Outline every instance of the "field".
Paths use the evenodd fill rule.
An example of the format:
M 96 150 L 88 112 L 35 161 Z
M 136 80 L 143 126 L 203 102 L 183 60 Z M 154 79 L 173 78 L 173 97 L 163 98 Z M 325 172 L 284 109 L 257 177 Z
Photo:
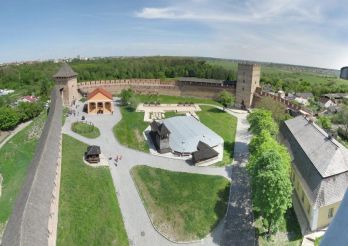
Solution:
M 74 122 L 71 127 L 72 131 L 81 135 L 87 138 L 96 138 L 100 136 L 100 132 L 98 128 L 92 125 L 82 122 Z
M 40 133 L 43 127 L 46 118 L 46 114 L 42 114 L 37 118 L 27 127 L 18 133 L 0 149 L 0 173 L 4 177 L 2 193 L 0 200 L 0 235 L 3 229 L 4 224 L 10 217 L 17 196 L 26 177 L 27 169 L 33 157 Z
M 209 106 L 200 106 L 202 110 L 197 113 L 200 119 L 200 121 L 223 138 L 224 140 L 224 151 L 223 160 L 216 165 L 222 166 L 227 165 L 232 163 L 234 147 L 236 130 L 237 124 L 237 119 L 233 116 L 216 108 Z
M 141 197 L 153 223 L 160 232 L 170 238 L 176 241 L 181 241 L 196 240 L 205 237 L 208 233 L 214 229 L 220 219 L 225 215 L 228 199 L 230 182 L 223 177 L 195 174 L 173 172 L 145 166 L 136 166 L 130 171 L 140 193 Z
M 97 168 L 89 167 L 83 163 L 82 158 L 87 145 L 69 136 L 63 135 L 63 147 L 61 188 L 60 193 L 57 245 L 115 245 L 120 246 L 129 244 L 125 230 L 115 191 L 109 169 L 105 167 Z

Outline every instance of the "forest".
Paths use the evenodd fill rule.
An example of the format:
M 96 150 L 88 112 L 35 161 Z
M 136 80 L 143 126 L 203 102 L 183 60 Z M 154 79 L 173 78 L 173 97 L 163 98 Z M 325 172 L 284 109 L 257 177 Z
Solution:
M 216 59 L 202 58 L 176 57 L 167 57 L 157 56 L 155 57 L 132 57 L 102 58 L 91 60 L 82 60 L 74 59 L 69 63 L 74 70 L 78 73 L 78 81 L 100 80 L 109 79 L 144 78 L 158 78 L 162 80 L 173 79 L 184 76 L 231 80 L 236 80 L 237 70 L 237 62 Z M 277 68 L 274 64 L 272 66 L 264 65 L 261 68 L 261 84 L 271 84 L 274 90 L 283 90 L 291 92 L 311 92 L 318 96 L 324 93 L 343 92 L 348 92 L 348 81 L 341 80 L 332 75 L 326 75 L 295 71 L 284 70 L 282 67 Z M 40 62 L 32 64 L 6 65 L 0 67 L 0 88 L 20 90 L 22 94 L 39 94 L 43 87 L 49 87 L 53 85 L 52 75 L 59 69 L 60 64 L 52 62 Z

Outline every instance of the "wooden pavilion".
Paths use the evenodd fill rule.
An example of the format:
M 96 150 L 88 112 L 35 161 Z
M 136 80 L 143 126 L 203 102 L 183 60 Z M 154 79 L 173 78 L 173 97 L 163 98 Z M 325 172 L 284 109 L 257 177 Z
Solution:
M 112 114 L 114 110 L 113 107 L 113 101 L 112 94 L 104 89 L 100 87 L 98 87 L 90 93 L 88 94 L 87 99 L 87 113 L 90 114 Z

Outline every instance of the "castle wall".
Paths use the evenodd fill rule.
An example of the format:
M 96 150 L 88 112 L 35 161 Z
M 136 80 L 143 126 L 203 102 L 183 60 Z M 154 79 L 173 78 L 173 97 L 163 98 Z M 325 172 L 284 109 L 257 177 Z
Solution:
M 110 80 L 90 81 L 78 83 L 78 88 L 81 93 L 85 94 L 90 92 L 96 88 L 101 87 L 107 90 L 113 94 L 118 94 L 124 89 L 131 89 L 137 93 L 142 94 L 160 94 L 174 96 L 188 96 L 197 97 L 214 98 L 223 90 L 229 91 L 234 94 L 235 92 L 235 86 L 220 86 L 222 85 L 215 86 L 207 85 L 209 86 L 199 85 L 180 85 L 175 81 L 170 81 L 162 82 L 158 79 L 122 79 L 120 80 Z

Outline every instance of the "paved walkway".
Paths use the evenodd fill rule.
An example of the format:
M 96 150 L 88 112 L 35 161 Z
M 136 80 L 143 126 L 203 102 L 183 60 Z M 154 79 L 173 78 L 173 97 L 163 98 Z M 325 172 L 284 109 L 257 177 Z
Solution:
M 95 126 L 99 128 L 101 135 L 95 139 L 89 139 L 81 136 L 71 131 L 71 123 L 81 118 L 81 113 L 79 113 L 79 118 L 71 116 L 68 117 L 63 128 L 63 132 L 85 143 L 99 145 L 104 155 L 113 158 L 117 155 L 123 156 L 117 167 L 113 163 L 113 161 L 109 161 L 110 169 L 128 237 L 131 245 L 152 246 L 161 245 L 176 245 L 165 238 L 154 229 L 148 216 L 131 177 L 130 172 L 131 168 L 137 165 L 147 165 L 152 167 L 156 167 L 172 171 L 204 174 L 211 175 L 219 175 L 229 179 L 231 175 L 232 166 L 222 168 L 212 167 L 198 167 L 188 165 L 185 161 L 181 160 L 170 159 L 141 152 L 121 146 L 113 135 L 112 129 L 117 122 L 121 119 L 121 114 L 118 107 L 115 107 L 115 111 L 113 115 L 85 115 L 87 121 L 92 122 Z M 244 225 L 249 225 L 250 214 L 245 214 L 241 209 L 240 211 L 229 208 L 228 213 L 227 220 L 221 222 L 211 235 L 198 242 L 185 245 L 227 245 L 233 236 L 242 237 L 239 235 L 228 236 L 230 228 L 234 226 L 236 220 L 240 221 L 237 226 L 241 225 L 244 220 L 249 221 Z M 244 157 L 247 153 L 246 147 L 250 137 L 245 131 L 248 127 L 245 113 L 235 113 L 229 112 L 238 118 L 238 124 L 235 151 Z M 231 190 L 231 195 L 235 196 L 236 191 L 235 184 L 244 185 L 238 181 L 240 175 L 236 172 Z M 242 202 L 244 200 L 250 204 L 249 193 L 241 197 L 243 190 L 240 188 L 238 199 Z M 245 230 L 245 234 L 240 234 L 246 237 L 246 243 L 254 234 L 249 230 Z M 231 199 L 229 206 L 235 208 Z M 240 203 L 248 208 L 248 204 Z M 247 236 L 247 232 L 252 233 Z M 79 109 L 83 109 L 80 105 Z M 240 163 L 245 163 L 244 160 Z

